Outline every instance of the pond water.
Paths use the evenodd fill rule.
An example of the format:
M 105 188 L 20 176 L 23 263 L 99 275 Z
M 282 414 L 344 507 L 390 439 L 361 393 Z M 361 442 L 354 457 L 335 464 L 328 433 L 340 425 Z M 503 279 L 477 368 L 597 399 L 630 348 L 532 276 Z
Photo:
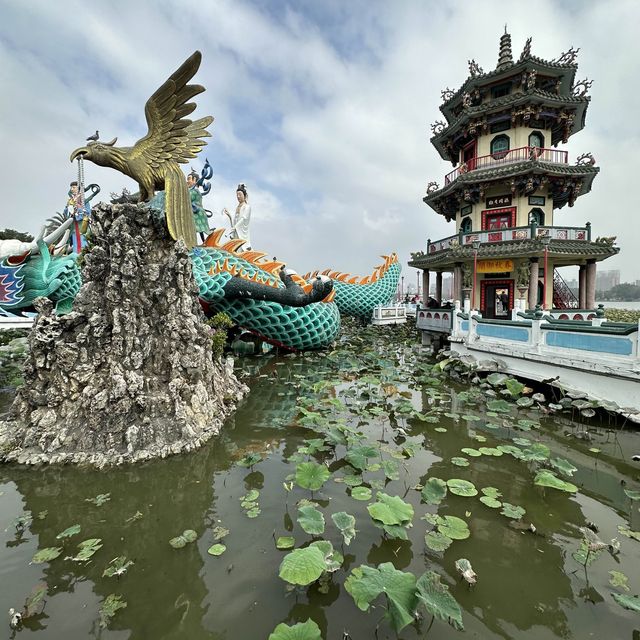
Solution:
M 99 471 L 71 468 L 0 468 L 0 637 L 63 639 L 267 639 L 278 623 L 316 622 L 325 640 L 378 638 L 464 638 L 460 630 L 418 608 L 420 619 L 396 633 L 385 615 L 385 596 L 377 597 L 368 611 L 359 610 L 344 583 L 357 567 L 387 564 L 417 577 L 436 571 L 459 604 L 467 638 L 602 638 L 639 639 L 640 614 L 622 607 L 612 596 L 640 594 L 640 533 L 639 503 L 624 492 L 638 490 L 640 440 L 630 426 L 602 417 L 581 420 L 577 408 L 553 415 L 486 397 L 476 385 L 453 383 L 432 364 L 405 329 L 389 327 L 353 331 L 332 354 L 242 359 L 237 365 L 252 391 L 218 437 L 196 453 L 134 467 Z M 306 587 L 292 587 L 278 576 L 280 564 L 290 551 L 275 548 L 279 536 L 292 536 L 298 549 L 317 539 L 329 540 L 345 559 L 337 570 Z M 377 501 L 394 495 L 413 508 L 412 527 L 379 528 L 367 509 Z M 465 522 L 469 537 L 454 540 L 445 551 L 434 551 L 425 545 L 425 534 L 440 525 L 430 514 L 458 517 Z M 424 503 L 421 488 L 431 478 L 471 481 L 479 493 L 468 497 L 449 491 L 438 505 Z M 21 629 L 11 632 L 6 614 L 10 606 L 20 610 L 33 588 L 42 583 L 47 594 Z M 621 549 L 591 551 L 587 569 L 574 558 L 589 522 L 606 544 L 616 537 Z M 533 484 L 548 458 L 565 460 L 557 477 L 578 487 L 573 493 Z M 302 489 L 292 474 L 306 461 L 320 463 L 330 474 L 319 490 Z M 299 525 L 297 502 L 312 499 L 325 521 L 324 534 L 312 536 Z M 343 511 L 355 516 L 355 538 L 346 546 L 330 515 Z M 100 608 L 109 594 L 117 594 L 128 604 L 100 627 Z M 455 561 L 468 558 L 478 578 L 472 588 L 456 572 Z M 110 561 L 121 556 L 133 562 L 121 576 L 102 576 Z M 99 538 L 88 561 L 74 560 L 80 541 Z M 48 547 L 62 548 L 59 556 L 45 563 L 32 563 L 33 554 Z M 168 542 L 186 530 L 196 531 L 196 540 L 174 549 Z M 493 487 L 502 507 L 492 508 L 479 500 L 486 487 Z M 610 584 L 612 570 L 628 576 L 628 589 Z M 370 500 L 355 500 L 355 485 L 372 489 Z M 207 553 L 215 542 L 227 548 L 218 558 Z M 81 532 L 59 539 L 55 536 L 77 524 Z M 216 540 L 222 526 L 230 533 Z

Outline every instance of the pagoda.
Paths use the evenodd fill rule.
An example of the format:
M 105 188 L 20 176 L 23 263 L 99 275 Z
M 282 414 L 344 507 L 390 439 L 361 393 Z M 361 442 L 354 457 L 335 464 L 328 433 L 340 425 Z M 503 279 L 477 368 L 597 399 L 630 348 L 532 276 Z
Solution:
M 591 224 L 574 228 L 556 225 L 555 214 L 566 205 L 572 207 L 578 197 L 589 192 L 599 169 L 590 153 L 581 155 L 574 164 L 570 164 L 567 151 L 557 148 L 585 126 L 591 80 L 575 81 L 577 50 L 572 49 L 551 62 L 532 55 L 529 37 L 517 62 L 512 57 L 511 36 L 505 31 L 501 38 L 497 68 L 485 73 L 474 60 L 469 61 L 469 76 L 458 91 L 442 90 L 443 103 L 440 109 L 445 119 L 432 125 L 432 143 L 442 158 L 452 163 L 454 169 L 445 176 L 443 186 L 430 182 L 423 202 L 457 226 L 455 235 L 427 243 L 426 251 L 413 252 L 409 266 L 423 270 L 422 278 L 426 301 L 432 271 L 436 272 L 436 299 L 442 300 L 442 272 L 453 272 L 453 298 L 470 302 L 465 306 L 479 310 L 485 318 L 510 319 L 512 309 L 555 308 L 593 309 L 595 305 L 596 262 L 617 254 L 619 249 L 613 245 L 614 238 L 592 238 Z M 579 293 L 577 297 L 566 285 L 556 268 L 570 265 L 579 266 Z

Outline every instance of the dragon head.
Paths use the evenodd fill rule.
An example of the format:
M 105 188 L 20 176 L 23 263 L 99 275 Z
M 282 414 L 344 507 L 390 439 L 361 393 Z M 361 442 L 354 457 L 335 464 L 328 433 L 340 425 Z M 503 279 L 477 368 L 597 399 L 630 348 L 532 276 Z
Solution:
M 116 150 L 114 146 L 118 138 L 114 138 L 112 141 L 103 143 L 98 141 L 89 142 L 86 146 L 75 149 L 71 154 L 70 161 L 72 162 L 79 157 L 89 160 L 100 166 L 110 167 L 114 167 L 114 158 Z

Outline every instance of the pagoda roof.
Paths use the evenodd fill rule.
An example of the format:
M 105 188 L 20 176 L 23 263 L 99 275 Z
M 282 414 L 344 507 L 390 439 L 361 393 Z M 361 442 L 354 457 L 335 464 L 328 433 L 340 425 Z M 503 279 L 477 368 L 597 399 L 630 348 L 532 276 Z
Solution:
M 548 256 L 555 259 L 555 263 L 561 262 L 565 264 L 580 264 L 586 259 L 603 260 L 619 253 L 620 248 L 603 242 L 599 242 L 552 239 L 548 246 Z M 544 243 L 539 239 L 522 240 L 481 244 L 477 251 L 477 259 L 514 258 L 539 257 L 544 254 Z M 473 261 L 475 257 L 475 249 L 468 245 L 461 245 L 431 254 L 427 254 L 422 252 L 412 253 L 412 258 L 408 263 L 410 267 L 423 269 L 442 268 L 452 268 L 456 263 Z
M 517 62 L 489 72 L 476 75 L 470 75 L 459 89 L 447 100 L 441 105 L 440 110 L 449 122 L 456 118 L 452 110 L 462 101 L 464 93 L 469 93 L 475 89 L 479 89 L 491 85 L 498 84 L 502 81 L 526 71 L 535 71 L 545 75 L 549 75 L 561 79 L 560 94 L 568 96 L 571 94 L 576 72 L 578 67 L 577 63 L 564 63 L 546 60 L 529 54 Z
M 526 104 L 563 108 L 568 107 L 576 110 L 572 125 L 570 135 L 579 132 L 585 125 L 587 107 L 590 101 L 589 96 L 580 96 L 559 94 L 537 88 L 533 88 L 522 92 L 516 92 L 485 103 L 467 108 L 456 118 L 449 122 L 449 126 L 431 138 L 431 142 L 438 151 L 442 158 L 457 163 L 457 156 L 452 158 L 444 143 L 458 133 L 460 137 L 464 137 L 462 130 L 465 124 L 472 119 Z M 552 132 L 552 144 L 556 144 L 563 139 L 563 131 L 559 128 Z
M 451 215 L 443 211 L 439 203 L 459 191 L 466 191 L 471 186 L 483 183 L 502 180 L 519 176 L 531 175 L 564 177 L 568 178 L 575 177 L 580 178 L 580 190 L 574 197 L 586 194 L 590 191 L 593 180 L 599 172 L 599 168 L 591 165 L 572 165 L 556 163 L 543 162 L 535 160 L 525 160 L 512 163 L 479 169 L 461 174 L 449 184 L 440 189 L 426 194 L 423 201 L 437 212 L 449 219 L 454 219 Z M 554 196 L 554 208 L 561 208 L 570 201 L 568 193 L 566 197 Z

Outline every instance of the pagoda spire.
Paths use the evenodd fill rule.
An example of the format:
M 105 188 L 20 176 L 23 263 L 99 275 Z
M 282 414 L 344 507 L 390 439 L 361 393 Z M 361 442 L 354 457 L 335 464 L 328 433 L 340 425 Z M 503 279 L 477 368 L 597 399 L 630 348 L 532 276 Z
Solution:
M 505 31 L 500 39 L 499 60 L 496 69 L 501 70 L 513 65 L 513 61 L 511 45 L 511 35 L 507 31 L 506 24 L 505 26 Z

